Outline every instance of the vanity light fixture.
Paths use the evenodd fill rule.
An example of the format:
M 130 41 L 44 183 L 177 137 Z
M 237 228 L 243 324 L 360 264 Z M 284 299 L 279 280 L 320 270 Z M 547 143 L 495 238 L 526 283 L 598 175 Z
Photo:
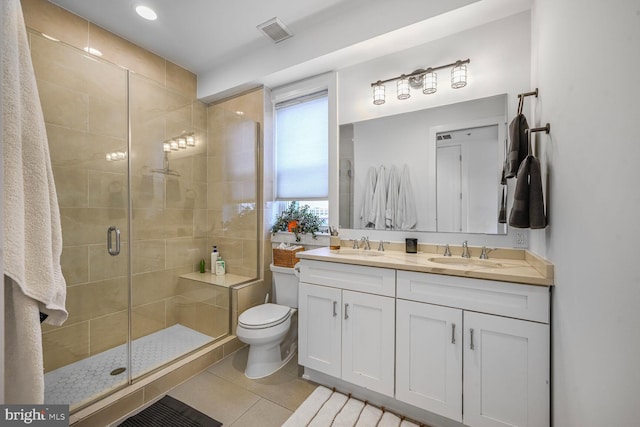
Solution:
M 144 5 L 140 5 L 135 8 L 137 14 L 143 18 L 147 20 L 153 21 L 157 19 L 157 15 L 155 11 L 149 7 Z
M 187 144 L 186 139 L 185 137 L 178 137 L 177 140 L 178 145 L 179 149 L 185 149 L 187 148 Z
M 171 151 L 171 146 L 169 141 L 165 141 L 164 143 L 163 141 L 163 152 L 167 153 Z
M 172 151 L 178 151 L 179 149 L 178 141 L 175 139 L 171 139 L 169 143 L 170 143 L 170 147 Z
M 195 142 L 195 137 L 193 133 L 186 135 L 186 145 L 189 147 L 193 147 L 196 145 Z
M 451 75 L 451 88 L 456 89 L 461 88 L 467 85 L 467 68 L 466 64 L 470 64 L 470 59 L 460 60 L 455 62 L 441 66 L 422 69 L 418 69 L 409 74 L 405 74 L 384 80 L 379 80 L 371 84 L 373 91 L 373 101 L 374 105 L 381 105 L 385 103 L 385 88 L 384 84 L 393 81 L 397 81 L 397 96 L 399 100 L 409 99 L 410 95 L 410 86 L 417 89 L 422 88 L 423 94 L 434 94 L 437 90 L 437 74 L 435 71 L 447 68 L 452 68 Z

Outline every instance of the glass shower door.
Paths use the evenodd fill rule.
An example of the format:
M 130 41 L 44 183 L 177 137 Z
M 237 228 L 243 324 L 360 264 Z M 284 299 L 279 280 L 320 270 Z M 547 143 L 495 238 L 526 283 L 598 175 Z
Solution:
M 130 372 L 128 363 L 129 307 L 129 247 L 128 112 L 127 71 L 110 63 L 102 61 L 80 50 L 46 38 L 38 33 L 29 32 L 32 56 L 45 121 L 61 217 L 63 239 L 62 268 L 67 284 L 67 300 L 68 320 L 60 328 L 43 324 L 43 342 L 45 377 L 45 402 L 51 404 L 70 404 L 72 411 L 128 383 Z

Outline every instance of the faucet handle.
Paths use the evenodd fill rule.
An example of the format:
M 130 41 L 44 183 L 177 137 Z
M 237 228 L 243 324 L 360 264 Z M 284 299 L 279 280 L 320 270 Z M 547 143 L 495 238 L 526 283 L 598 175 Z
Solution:
M 349 239 L 353 241 L 352 249 L 356 249 L 355 250 L 359 249 L 358 246 L 358 240 L 356 239 Z
M 482 246 L 482 248 L 481 253 L 479 258 L 482 259 L 488 259 L 488 254 L 492 251 L 496 249 L 494 248 L 487 248 L 486 246 Z
M 384 250 L 384 245 L 385 243 L 389 244 L 391 242 L 387 241 L 386 242 L 382 240 L 380 240 L 379 247 L 378 246 L 378 251 L 384 251 L 385 249 Z
M 444 256 L 450 257 L 452 255 L 450 249 L 449 244 L 447 244 L 446 243 L 445 248 L 443 255 Z

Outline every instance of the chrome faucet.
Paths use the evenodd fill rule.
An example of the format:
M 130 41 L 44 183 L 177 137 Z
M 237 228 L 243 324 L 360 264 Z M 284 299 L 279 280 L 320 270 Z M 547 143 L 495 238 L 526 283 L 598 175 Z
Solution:
M 482 246 L 481 256 L 480 254 L 479 258 L 481 259 L 485 259 L 485 260 L 489 258 L 488 255 L 488 254 L 495 249 L 491 248 L 487 248 L 486 246 Z
M 443 255 L 443 256 L 450 257 L 452 255 L 450 249 L 449 244 L 446 244 L 445 249 Z
M 382 251 L 386 250 L 384 248 L 384 243 L 391 243 L 389 242 L 385 242 L 382 240 L 381 239 L 378 247 L 378 251 Z
M 356 250 L 359 249 L 358 242 L 358 240 L 356 239 L 349 239 L 353 241 L 352 249 Z
M 468 258 L 472 257 L 471 256 L 469 252 L 468 246 L 468 242 L 466 239 L 462 244 L 463 251 L 461 257 Z
M 360 242 L 364 244 L 364 250 L 369 250 L 371 249 L 370 246 L 369 238 L 366 236 L 362 236 Z

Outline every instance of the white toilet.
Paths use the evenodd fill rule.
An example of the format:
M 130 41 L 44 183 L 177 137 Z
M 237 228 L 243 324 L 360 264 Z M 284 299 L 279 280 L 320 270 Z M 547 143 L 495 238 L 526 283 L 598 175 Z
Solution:
M 253 307 L 243 312 L 239 317 L 236 332 L 238 339 L 250 346 L 245 374 L 248 378 L 255 379 L 265 377 L 275 372 L 283 366 L 294 356 L 297 346 L 297 316 L 298 294 L 298 274 L 297 265 L 293 268 L 275 266 L 271 265 L 274 296 L 273 301 L 276 303 L 267 303 Z

